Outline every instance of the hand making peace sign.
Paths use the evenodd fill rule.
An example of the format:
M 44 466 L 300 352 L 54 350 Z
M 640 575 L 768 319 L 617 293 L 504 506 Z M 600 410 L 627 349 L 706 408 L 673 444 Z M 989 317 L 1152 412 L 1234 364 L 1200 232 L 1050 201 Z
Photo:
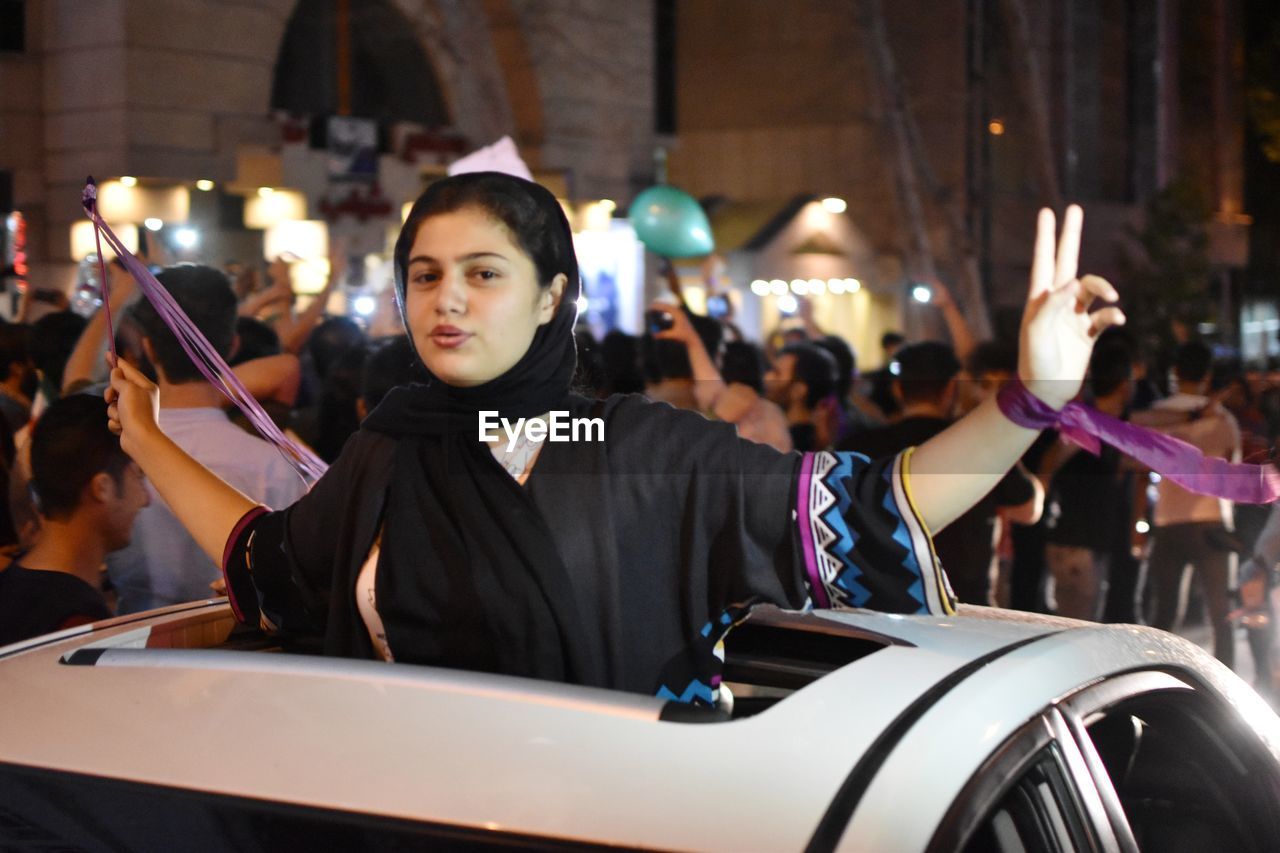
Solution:
M 1088 367 L 1094 340 L 1109 326 L 1125 324 L 1125 316 L 1117 306 L 1108 305 L 1089 311 L 1095 300 L 1113 304 L 1119 297 L 1114 287 L 1104 279 L 1090 275 L 1077 278 L 1083 212 L 1078 205 L 1067 207 L 1061 235 L 1055 248 L 1055 215 L 1050 209 L 1042 209 L 1039 214 L 1028 298 L 1022 321 L 1018 373 L 1026 387 L 1041 400 L 1058 410 L 1077 395 Z

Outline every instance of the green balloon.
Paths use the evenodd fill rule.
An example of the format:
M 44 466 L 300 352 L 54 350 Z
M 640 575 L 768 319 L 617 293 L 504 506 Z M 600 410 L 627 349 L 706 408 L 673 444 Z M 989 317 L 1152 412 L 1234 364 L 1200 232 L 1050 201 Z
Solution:
M 709 221 L 700 204 L 689 194 L 672 186 L 658 185 L 643 191 L 636 197 L 629 210 L 629 219 L 639 239 L 653 253 L 667 257 L 691 257 L 708 255 L 714 251 L 714 242 Z

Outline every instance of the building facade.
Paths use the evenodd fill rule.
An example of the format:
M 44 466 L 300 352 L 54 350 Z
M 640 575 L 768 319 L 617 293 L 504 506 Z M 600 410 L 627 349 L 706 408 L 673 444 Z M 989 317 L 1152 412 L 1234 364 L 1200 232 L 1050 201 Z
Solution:
M 213 182 L 213 195 L 252 197 L 257 179 L 303 180 L 314 172 L 299 151 L 327 147 L 316 138 L 318 119 L 343 113 L 375 122 L 380 162 L 403 165 L 378 192 L 386 203 L 365 207 L 398 225 L 401 204 L 416 195 L 419 172 L 428 173 L 459 153 L 511 135 L 535 172 L 554 175 L 570 198 L 626 198 L 652 181 L 654 138 L 652 114 L 653 10 L 649 0 L 620 4 L 597 0 L 6 0 L 5 21 L 24 30 L 4 38 L 0 58 L 0 183 L 7 191 L 2 207 L 23 213 L 32 286 L 65 289 L 76 275 L 68 232 L 82 215 L 78 201 L 85 176 L 137 178 L 140 189 L 188 188 L 191 217 L 205 216 L 233 231 L 236 198 L 215 203 L 198 194 L 197 181 Z M 317 182 L 301 187 L 311 219 L 341 220 L 351 185 L 326 185 L 323 168 Z M 223 251 L 238 250 L 236 235 L 224 235 Z

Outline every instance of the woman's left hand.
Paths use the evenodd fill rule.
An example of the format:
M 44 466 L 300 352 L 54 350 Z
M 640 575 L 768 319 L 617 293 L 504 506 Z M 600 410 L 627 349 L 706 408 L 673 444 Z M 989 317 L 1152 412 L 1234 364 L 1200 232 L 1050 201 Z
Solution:
M 1055 216 L 1051 210 L 1042 209 L 1039 215 L 1028 299 L 1022 320 L 1018 371 L 1020 379 L 1034 395 L 1055 409 L 1061 409 L 1077 395 L 1088 367 L 1094 342 L 1103 329 L 1125 323 L 1125 316 L 1117 306 L 1109 305 L 1089 311 L 1095 300 L 1111 303 L 1118 301 L 1119 295 L 1110 283 L 1097 276 L 1077 277 L 1083 213 L 1078 205 L 1070 205 L 1066 212 L 1061 235 L 1055 248 Z

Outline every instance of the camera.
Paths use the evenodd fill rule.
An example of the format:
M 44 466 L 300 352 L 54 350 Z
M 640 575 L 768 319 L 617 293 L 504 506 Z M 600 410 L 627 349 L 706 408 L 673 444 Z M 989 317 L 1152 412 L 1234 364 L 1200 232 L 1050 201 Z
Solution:
M 729 314 L 729 302 L 726 296 L 721 294 L 709 296 L 706 303 L 708 316 L 714 319 L 721 320 Z
M 656 309 L 652 309 L 645 312 L 645 322 L 648 333 L 653 334 L 671 329 L 674 325 L 674 319 L 670 312 Z

